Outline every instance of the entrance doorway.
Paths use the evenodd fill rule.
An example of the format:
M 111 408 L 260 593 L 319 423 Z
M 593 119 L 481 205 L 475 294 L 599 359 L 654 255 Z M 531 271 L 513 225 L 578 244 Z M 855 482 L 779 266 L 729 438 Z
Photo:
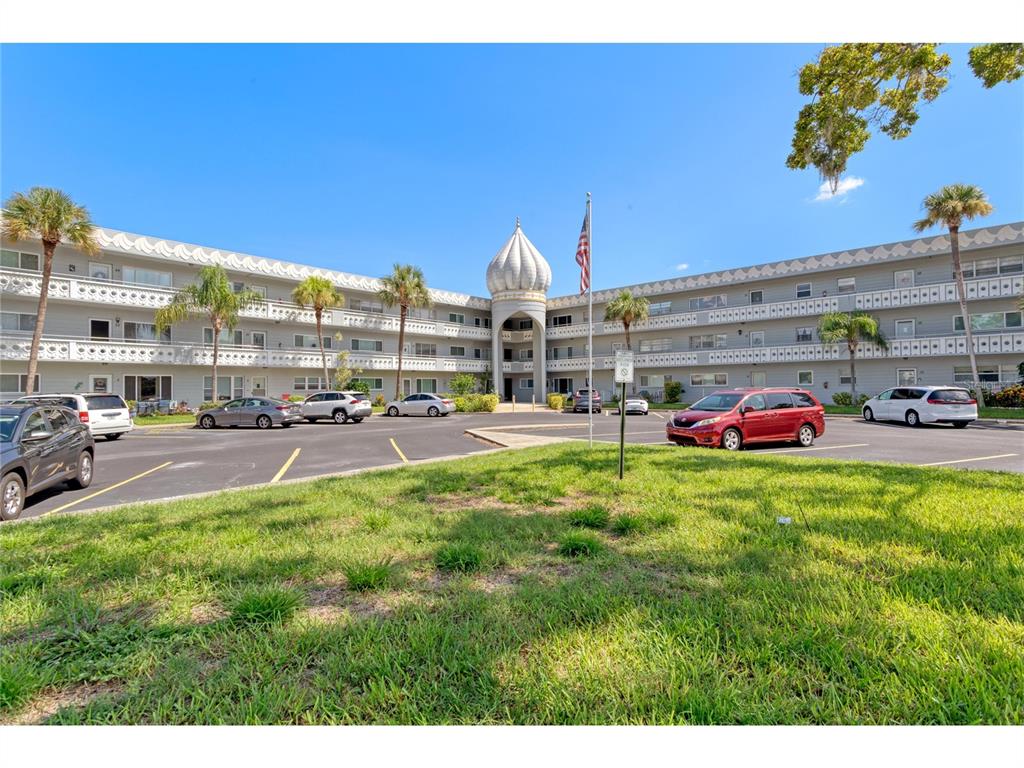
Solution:
M 513 379 L 511 378 L 504 378 L 504 400 L 509 401 L 512 399 L 513 383 L 512 385 Z
M 267 376 L 253 376 L 251 380 L 251 394 L 254 396 L 266 396 L 267 392 Z

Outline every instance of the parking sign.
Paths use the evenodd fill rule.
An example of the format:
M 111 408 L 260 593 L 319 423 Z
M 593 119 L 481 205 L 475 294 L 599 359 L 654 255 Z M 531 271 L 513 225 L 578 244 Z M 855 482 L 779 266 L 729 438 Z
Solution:
M 634 379 L 634 359 L 633 352 L 628 350 L 617 350 L 615 360 L 615 383 L 632 383 Z

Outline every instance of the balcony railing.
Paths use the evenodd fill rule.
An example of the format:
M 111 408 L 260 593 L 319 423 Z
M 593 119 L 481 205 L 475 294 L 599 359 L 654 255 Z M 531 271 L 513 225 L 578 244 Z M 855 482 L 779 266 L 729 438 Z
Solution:
M 59 274 L 51 277 L 48 295 L 55 299 L 155 310 L 168 304 L 175 293 L 172 289 Z M 323 313 L 324 326 L 358 329 L 398 334 L 400 322 L 398 316 L 344 309 L 331 309 Z M 492 329 L 474 326 L 429 320 L 410 318 L 406 320 L 406 333 L 448 338 L 492 340 Z M 243 317 L 311 325 L 315 324 L 314 311 L 288 302 L 266 300 L 252 306 L 241 313 Z M 41 287 L 41 276 L 38 272 L 5 268 L 0 271 L 0 290 L 3 294 L 38 298 Z
M 864 292 L 756 305 L 748 305 L 695 312 L 681 312 L 654 316 L 643 322 L 634 323 L 631 327 L 632 332 L 769 320 L 819 315 L 833 311 L 870 310 L 955 302 L 958 296 L 954 281 L 906 288 Z M 1024 276 L 1019 274 L 965 281 L 965 286 L 968 300 L 1011 297 L 1019 296 L 1024 290 Z M 587 323 L 549 327 L 546 331 L 546 339 L 583 338 L 587 336 Z M 597 322 L 594 326 L 595 335 L 624 333 L 621 322 Z
M 212 347 L 207 345 L 172 343 L 44 337 L 40 346 L 39 359 L 45 361 L 212 366 Z M 269 349 L 224 345 L 219 348 L 218 365 L 226 367 L 266 368 L 299 368 L 320 369 L 322 364 L 320 351 L 315 349 Z M 476 373 L 486 371 L 490 361 L 452 357 L 425 357 L 403 354 L 403 370 Z M 349 352 L 349 365 L 369 371 L 397 370 L 397 354 L 373 354 Z M 0 338 L 0 360 L 28 360 L 31 343 L 30 337 L 10 335 Z M 328 350 L 328 365 L 335 363 L 338 350 Z

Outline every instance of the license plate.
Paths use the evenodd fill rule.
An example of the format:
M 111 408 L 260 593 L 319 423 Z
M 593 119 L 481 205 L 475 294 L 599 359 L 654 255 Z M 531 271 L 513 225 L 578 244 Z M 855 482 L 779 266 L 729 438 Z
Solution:
M 110 418 L 110 419 L 119 417 L 121 415 L 120 414 L 116 412 L 111 412 L 113 413 L 105 413 L 102 415 L 106 418 Z

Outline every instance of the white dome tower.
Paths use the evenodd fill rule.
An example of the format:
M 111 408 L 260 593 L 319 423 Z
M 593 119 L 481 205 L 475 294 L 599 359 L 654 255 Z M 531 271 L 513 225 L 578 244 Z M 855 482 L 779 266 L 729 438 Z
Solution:
M 494 380 L 494 390 L 500 396 L 504 395 L 503 380 L 504 376 L 502 332 L 502 324 L 514 315 L 532 318 L 533 363 L 534 394 L 542 403 L 546 398 L 546 350 L 545 337 L 546 315 L 546 293 L 551 283 L 552 273 L 548 262 L 524 234 L 517 216 L 515 230 L 488 265 L 486 276 L 487 286 L 492 296 L 492 364 Z M 524 370 L 531 364 L 514 360 L 511 366 L 522 365 Z

